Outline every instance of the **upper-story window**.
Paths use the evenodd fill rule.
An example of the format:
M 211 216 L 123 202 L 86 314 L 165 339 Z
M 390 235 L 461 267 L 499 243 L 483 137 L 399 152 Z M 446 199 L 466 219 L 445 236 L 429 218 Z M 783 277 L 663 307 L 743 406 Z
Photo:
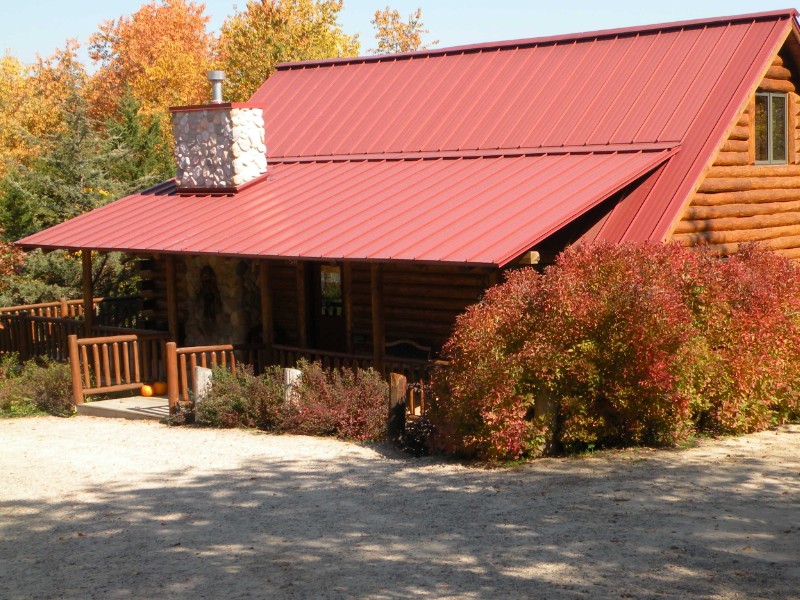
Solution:
M 755 163 L 760 164 L 787 164 L 787 116 L 788 108 L 787 93 L 758 92 L 755 96 Z

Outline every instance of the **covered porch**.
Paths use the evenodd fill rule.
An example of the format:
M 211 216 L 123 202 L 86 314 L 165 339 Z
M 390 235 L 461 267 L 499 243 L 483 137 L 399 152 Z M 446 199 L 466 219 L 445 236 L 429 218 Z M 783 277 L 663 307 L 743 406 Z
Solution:
M 412 383 L 426 379 L 442 345 L 449 336 L 457 315 L 479 298 L 486 288 L 499 280 L 500 270 L 473 266 L 264 259 L 175 253 L 139 255 L 140 297 L 117 300 L 95 298 L 91 284 L 92 261 L 100 252 L 85 248 L 80 250 L 83 267 L 83 298 L 0 309 L 0 352 L 18 352 L 23 359 L 44 355 L 60 361 L 68 358 L 68 336 L 74 334 L 81 338 L 129 334 L 138 335 L 145 380 L 165 379 L 165 343 L 174 342 L 180 346 L 231 345 L 239 363 L 252 365 L 257 373 L 269 365 L 293 367 L 298 360 L 319 361 L 323 366 L 372 368 L 384 374 L 401 373 Z

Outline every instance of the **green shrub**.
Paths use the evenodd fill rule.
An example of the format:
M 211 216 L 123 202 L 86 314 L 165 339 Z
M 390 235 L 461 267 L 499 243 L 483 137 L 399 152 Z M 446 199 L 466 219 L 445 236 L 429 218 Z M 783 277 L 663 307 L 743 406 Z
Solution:
M 800 270 L 785 259 L 757 247 L 745 247 L 740 255 L 722 261 L 707 252 L 654 243 L 578 245 L 567 250 L 542 274 L 532 269 L 515 271 L 458 319 L 454 332 L 443 351 L 450 363 L 435 374 L 437 393 L 430 410 L 438 450 L 502 460 L 538 455 L 549 436 L 563 450 L 578 451 L 589 447 L 674 444 L 697 430 L 717 432 L 749 432 L 798 415 L 800 382 Z M 537 414 L 536 404 L 548 400 L 555 408 L 555 418 Z
M 46 413 L 58 416 L 68 416 L 74 413 L 74 405 L 72 396 L 71 375 L 68 365 L 58 363 L 45 359 L 38 361 L 31 360 L 20 366 L 15 356 L 6 356 L 0 363 L 0 413 L 9 416 L 23 416 L 40 413 Z
M 37 409 L 55 416 L 69 416 L 73 414 L 75 409 L 72 393 L 72 383 L 71 372 L 68 364 L 43 359 L 39 362 L 31 361 L 25 363 L 18 381 L 32 401 Z
M 195 404 L 195 421 L 199 424 L 220 427 L 258 427 L 264 429 L 278 428 L 281 420 L 281 407 L 283 400 L 282 374 L 278 368 L 272 368 L 260 376 L 254 376 L 251 369 L 240 367 L 235 375 L 223 367 L 213 370 L 211 386 L 203 400 Z

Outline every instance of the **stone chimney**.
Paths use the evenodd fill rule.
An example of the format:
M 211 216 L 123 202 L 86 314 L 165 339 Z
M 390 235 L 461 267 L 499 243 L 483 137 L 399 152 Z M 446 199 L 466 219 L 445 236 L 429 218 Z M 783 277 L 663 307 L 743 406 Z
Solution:
M 260 107 L 246 103 L 222 103 L 221 84 L 225 74 L 220 71 L 211 71 L 208 75 L 212 84 L 213 96 L 211 104 L 171 108 L 173 133 L 175 141 L 175 157 L 177 165 L 177 186 L 184 189 L 223 190 L 237 187 L 249 182 L 266 172 L 267 161 L 263 115 Z

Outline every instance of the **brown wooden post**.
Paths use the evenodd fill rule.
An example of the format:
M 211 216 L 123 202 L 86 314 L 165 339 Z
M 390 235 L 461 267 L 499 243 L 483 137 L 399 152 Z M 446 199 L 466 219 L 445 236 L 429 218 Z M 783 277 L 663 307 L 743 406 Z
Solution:
M 83 299 L 84 321 L 84 333 L 85 337 L 91 337 L 94 323 L 94 307 L 92 283 L 92 250 L 85 248 L 81 250 L 82 262 L 82 287 Z
M 69 356 L 71 375 L 72 379 L 73 401 L 76 406 L 84 402 L 83 384 L 80 363 L 80 355 L 78 347 L 77 335 L 68 335 Z
M 177 342 L 178 338 L 177 290 L 175 257 L 172 255 L 165 255 L 166 267 L 167 301 L 168 326 L 170 341 Z
M 384 370 L 385 346 L 385 318 L 383 288 L 383 266 L 379 264 L 371 264 L 371 292 L 372 326 L 373 356 L 374 366 L 375 370 L 382 374 Z
M 308 348 L 308 301 L 307 278 L 307 264 L 303 261 L 298 261 L 296 270 L 297 306 L 297 326 L 298 346 L 301 348 Z
M 265 349 L 266 359 L 266 365 L 271 364 L 272 360 L 272 348 L 274 341 L 273 313 L 272 298 L 270 286 L 270 263 L 265 260 L 260 262 L 259 267 L 259 278 L 261 309 L 262 331 L 263 344 Z
M 67 303 L 67 299 L 63 297 L 60 300 L 60 318 L 69 318 L 69 307 Z
M 390 373 L 390 380 L 389 404 L 388 425 L 388 435 L 390 440 L 397 440 L 401 438 L 405 430 L 407 380 L 405 376 L 397 373 Z
M 179 394 L 179 378 L 178 369 L 177 346 L 175 342 L 171 341 L 166 343 L 166 352 L 167 390 L 169 410 L 171 415 L 176 413 L 178 404 Z
M 344 308 L 343 306 L 346 343 L 346 351 L 349 355 L 353 353 L 353 329 L 352 306 L 352 264 L 346 261 L 342 266 L 342 287 Z

